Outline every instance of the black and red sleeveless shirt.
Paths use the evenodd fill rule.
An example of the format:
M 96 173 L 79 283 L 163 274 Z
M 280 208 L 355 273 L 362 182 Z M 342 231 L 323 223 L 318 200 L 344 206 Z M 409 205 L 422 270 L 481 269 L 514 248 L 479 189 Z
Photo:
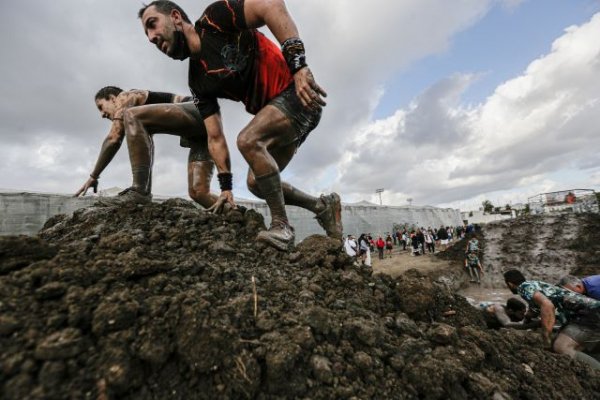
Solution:
M 219 0 L 208 6 L 201 17 L 195 24 L 195 28 L 200 37 L 201 43 L 200 54 L 190 59 L 188 80 L 190 89 L 194 95 L 196 105 L 203 119 L 219 112 L 218 97 L 243 102 L 248 113 L 255 114 L 271 100 L 282 92 L 294 80 L 278 45 L 256 30 L 247 28 L 244 15 L 244 0 Z

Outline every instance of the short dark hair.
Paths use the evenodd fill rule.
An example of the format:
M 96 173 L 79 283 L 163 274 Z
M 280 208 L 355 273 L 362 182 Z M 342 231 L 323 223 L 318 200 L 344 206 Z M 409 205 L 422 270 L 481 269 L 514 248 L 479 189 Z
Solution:
M 97 92 L 95 96 L 95 100 L 99 100 L 102 99 L 107 100 L 109 99 L 111 95 L 117 96 L 124 91 L 120 88 L 115 86 L 107 86 L 102 88 Z
M 171 1 L 167 0 L 156 0 L 146 5 L 144 4 L 142 8 L 138 12 L 138 18 L 142 18 L 143 15 L 147 8 L 154 6 L 158 12 L 164 15 L 170 15 L 172 10 L 177 10 L 181 14 L 184 21 L 191 24 L 191 21 L 187 15 L 181 7 L 175 3 Z
M 526 281 L 525 277 L 523 275 L 519 270 L 513 269 L 509 270 L 504 273 L 504 278 L 506 282 L 518 285 Z
M 510 298 L 507 300 L 506 307 L 507 309 L 513 311 L 525 311 L 526 307 L 526 305 L 521 301 L 515 298 Z

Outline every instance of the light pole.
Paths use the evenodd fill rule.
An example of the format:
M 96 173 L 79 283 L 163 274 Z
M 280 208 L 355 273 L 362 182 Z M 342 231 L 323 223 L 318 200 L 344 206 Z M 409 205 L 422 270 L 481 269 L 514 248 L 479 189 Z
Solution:
M 375 190 L 376 194 L 378 194 L 379 195 L 380 205 L 382 205 L 382 199 L 381 194 L 384 190 L 384 188 L 380 188 Z

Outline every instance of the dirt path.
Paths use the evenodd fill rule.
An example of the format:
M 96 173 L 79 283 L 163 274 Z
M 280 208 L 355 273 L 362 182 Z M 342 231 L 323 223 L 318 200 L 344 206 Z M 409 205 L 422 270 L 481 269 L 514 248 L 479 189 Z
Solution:
M 445 268 L 451 265 L 449 261 L 447 260 L 440 259 L 429 253 L 421 256 L 412 256 L 410 252 L 396 249 L 394 249 L 391 258 L 384 258 L 383 260 L 379 260 L 375 251 L 372 255 L 372 259 L 373 269 L 375 273 L 385 273 L 393 277 L 397 277 L 408 270 L 414 268 L 422 272 L 426 273 Z

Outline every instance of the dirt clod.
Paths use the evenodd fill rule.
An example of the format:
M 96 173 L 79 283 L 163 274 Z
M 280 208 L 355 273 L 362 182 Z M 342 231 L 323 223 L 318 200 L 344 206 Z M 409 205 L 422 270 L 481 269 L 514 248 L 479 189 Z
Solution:
M 600 390 L 600 376 L 584 365 L 545 351 L 533 332 L 489 331 L 478 312 L 437 278 L 411 271 L 396 279 L 357 266 L 340 250 L 338 242 L 318 235 L 307 238 L 289 254 L 256 244 L 255 236 L 265 226 L 259 213 L 242 209 L 223 216 L 205 213 L 186 201 L 172 200 L 146 206 L 94 207 L 48 221 L 38 237 L 0 237 L 0 389 L 4 399 L 191 399 L 372 398 L 423 399 L 594 398 Z M 521 367 L 528 364 L 533 374 Z

